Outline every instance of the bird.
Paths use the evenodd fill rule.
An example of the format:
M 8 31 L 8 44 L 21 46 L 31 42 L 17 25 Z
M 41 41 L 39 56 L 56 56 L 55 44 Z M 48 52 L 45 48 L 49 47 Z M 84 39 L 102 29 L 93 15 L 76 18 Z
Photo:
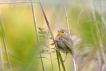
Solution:
M 64 29 L 60 29 L 62 30 L 59 30 L 55 38 L 54 42 L 57 46 L 57 49 L 62 52 L 67 54 L 66 55 L 67 57 L 68 52 L 69 53 L 73 56 L 74 56 L 73 45 L 74 47 L 73 42 L 71 38 L 66 32 Z M 66 57 L 65 57 L 64 62 L 66 58 Z
M 64 29 L 60 29 L 62 30 L 59 30 L 55 38 L 53 43 L 52 44 L 52 45 L 55 44 L 57 45 L 57 50 L 59 50 L 64 53 L 66 53 L 65 59 L 62 61 L 65 62 L 66 57 L 69 52 L 72 56 L 74 67 L 74 71 L 77 71 L 76 63 L 75 58 L 74 50 L 73 49 L 74 45 L 72 40 L 70 36 L 71 35 L 68 35 Z

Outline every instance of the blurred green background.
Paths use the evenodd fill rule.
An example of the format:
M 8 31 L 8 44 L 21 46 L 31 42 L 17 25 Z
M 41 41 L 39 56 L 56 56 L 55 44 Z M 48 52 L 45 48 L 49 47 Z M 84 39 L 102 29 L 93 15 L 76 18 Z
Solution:
M 5 41 L 2 39 L 6 38 L 6 45 L 10 62 L 12 69 L 12 71 L 43 71 L 39 54 L 42 50 L 42 58 L 44 65 L 45 71 L 59 71 L 58 69 L 58 65 L 57 63 L 55 50 L 53 50 L 54 46 L 51 46 L 52 40 L 50 34 L 50 33 L 46 35 L 44 34 L 38 33 L 39 35 L 40 40 L 40 44 L 38 44 L 37 40 L 36 29 L 40 30 L 34 26 L 34 22 L 32 9 L 31 7 L 30 0 L 20 0 L 22 1 L 16 0 L 0 0 L 0 16 L 1 14 L 0 23 L 0 71 L 10 71 L 8 66 L 8 62 L 6 57 L 6 53 L 4 45 Z M 57 30 L 63 28 L 67 31 L 66 18 L 66 13 L 64 10 L 64 4 L 65 4 L 67 11 L 67 15 L 71 33 L 71 38 L 72 38 L 75 45 L 74 48 L 75 53 L 76 57 L 75 58 L 77 65 L 78 70 L 81 71 L 105 71 L 106 67 L 105 57 L 106 57 L 105 52 L 106 54 L 105 41 L 105 29 L 106 25 L 105 20 L 106 16 L 105 15 L 105 3 L 102 3 L 102 6 L 101 3 L 106 1 L 92 0 L 89 1 L 85 0 L 42 0 L 43 7 L 51 27 L 54 36 L 56 36 L 57 32 Z M 33 3 L 36 20 L 37 27 L 44 28 L 45 32 L 50 32 L 49 31 L 44 18 L 39 4 L 37 3 Z M 74 71 L 73 66 L 72 58 L 70 54 L 68 54 L 68 55 L 65 62 L 64 62 L 66 70 L 67 71 Z M 8 3 L 14 2 L 14 4 L 3 4 L 3 2 Z M 61 53 L 64 60 L 65 55 L 66 54 Z M 33 0 L 33 2 L 38 2 L 38 0 Z M 46 43 L 49 46 L 45 46 Z M 61 66 L 61 71 L 63 71 L 62 68 Z M 30 2 L 28 3 L 24 3 L 25 2 Z M 23 2 L 23 3 L 19 3 L 19 2 Z M 4 24 L 4 28 L 2 28 L 3 26 Z M 41 36 L 40 35 L 43 35 L 43 37 Z M 4 34 L 5 32 L 6 36 Z

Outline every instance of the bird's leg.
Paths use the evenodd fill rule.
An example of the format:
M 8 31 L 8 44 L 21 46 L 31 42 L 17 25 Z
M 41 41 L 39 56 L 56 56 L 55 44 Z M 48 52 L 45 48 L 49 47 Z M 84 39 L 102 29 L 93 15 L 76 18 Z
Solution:
M 65 61 L 67 56 L 67 52 L 66 55 L 63 61 L 64 63 Z

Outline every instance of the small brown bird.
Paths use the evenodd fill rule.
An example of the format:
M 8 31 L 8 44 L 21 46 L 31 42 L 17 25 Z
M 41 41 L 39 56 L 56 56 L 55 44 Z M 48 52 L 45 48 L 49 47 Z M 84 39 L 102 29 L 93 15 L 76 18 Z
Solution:
M 64 29 L 60 30 L 59 29 L 57 36 L 56 35 L 54 43 L 56 43 L 58 48 L 58 50 L 59 50 L 64 53 L 66 53 L 66 55 L 67 57 L 67 53 L 71 53 L 73 57 L 74 53 L 73 48 L 73 42 L 69 35 L 66 33 Z M 66 58 L 66 57 L 65 57 L 65 58 Z
M 72 56 L 74 67 L 74 71 L 77 71 L 76 64 L 74 57 L 73 44 L 73 42 L 69 35 L 66 33 L 64 29 L 60 30 L 59 30 L 54 42 L 55 43 L 57 44 L 58 50 L 59 50 L 64 53 L 66 53 L 66 55 L 67 57 L 67 53 L 70 53 Z M 65 61 L 66 57 L 65 57 L 64 61 Z

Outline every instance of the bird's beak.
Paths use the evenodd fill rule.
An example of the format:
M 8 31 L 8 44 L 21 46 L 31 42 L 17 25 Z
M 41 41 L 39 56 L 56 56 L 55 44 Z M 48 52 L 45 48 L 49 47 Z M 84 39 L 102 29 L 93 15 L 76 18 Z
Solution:
M 57 30 L 58 32 L 60 31 L 58 30 Z

